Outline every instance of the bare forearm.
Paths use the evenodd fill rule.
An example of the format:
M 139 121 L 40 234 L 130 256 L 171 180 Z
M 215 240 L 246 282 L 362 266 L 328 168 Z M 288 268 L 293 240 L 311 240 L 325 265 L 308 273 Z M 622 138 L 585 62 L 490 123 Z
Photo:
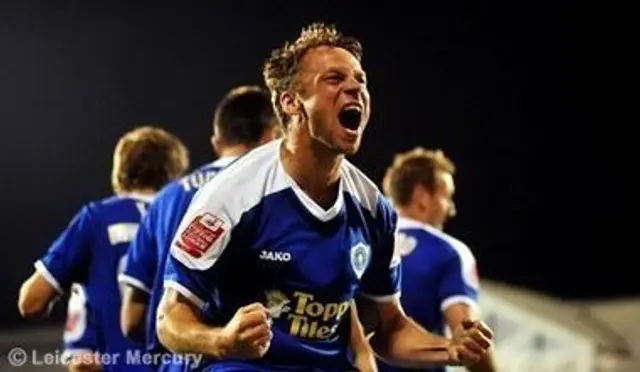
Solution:
M 429 333 L 412 320 L 403 315 L 395 319 L 393 323 L 376 331 L 371 341 L 372 345 L 377 354 L 392 364 L 400 365 L 409 367 L 414 366 L 441 365 L 453 365 L 448 349 L 449 341 L 442 337 Z
M 351 346 L 355 354 L 355 363 L 358 371 L 363 372 L 377 372 L 377 366 L 375 358 L 375 354 L 368 341 L 358 315 L 356 308 L 355 302 L 352 302 L 351 307 L 351 315 L 352 319 L 351 330 Z
M 124 292 L 121 311 L 121 329 L 125 336 L 134 341 L 142 343 L 145 341 L 146 329 L 145 319 L 147 311 L 149 296 L 145 293 L 135 288 L 128 286 Z
M 195 322 L 186 322 L 173 319 L 169 316 L 159 322 L 158 332 L 158 336 L 163 345 L 171 351 L 175 353 L 190 353 L 206 355 L 210 357 L 219 358 L 223 353 L 217 346 L 216 339 L 219 337 L 220 329 L 214 328 Z
M 19 292 L 18 306 L 21 316 L 25 318 L 43 318 L 48 317 L 57 299 L 55 290 L 41 275 L 36 272 L 28 279 L 22 285 Z
M 378 372 L 374 351 L 370 349 L 365 350 L 361 350 L 356 352 L 355 361 L 355 366 L 359 372 Z
M 223 333 L 222 328 L 212 327 L 201 322 L 196 316 L 190 305 L 182 301 L 165 301 L 164 297 L 159 309 L 158 316 L 157 334 L 162 344 L 174 353 L 187 353 L 200 354 L 219 359 L 226 353 Z

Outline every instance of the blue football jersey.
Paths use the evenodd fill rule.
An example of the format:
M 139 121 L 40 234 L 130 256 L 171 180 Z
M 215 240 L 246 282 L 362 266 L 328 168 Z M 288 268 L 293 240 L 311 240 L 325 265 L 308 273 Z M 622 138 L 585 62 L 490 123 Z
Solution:
M 156 334 L 156 310 L 163 293 L 163 275 L 170 244 L 181 220 L 189 205 L 193 196 L 201 187 L 221 170 L 236 159 L 235 157 L 224 157 L 201 167 L 183 178 L 169 184 L 163 188 L 150 206 L 147 214 L 143 219 L 140 228 L 129 249 L 127 263 L 123 273 L 119 277 L 119 281 L 133 286 L 150 294 L 146 324 L 146 335 L 147 351 L 155 353 L 165 353 L 165 349 L 159 341 Z
M 36 269 L 61 295 L 71 289 L 71 293 L 64 335 L 65 352 L 67 356 L 79 351 L 93 351 L 110 357 L 103 359 L 106 371 L 128 370 L 138 370 L 133 364 L 136 356 L 143 352 L 143 345 L 137 345 L 125 338 L 120 329 L 120 315 L 121 293 L 117 281 L 118 272 L 122 269 L 128 247 L 135 234 L 142 216 L 146 211 L 150 198 L 142 195 L 113 196 L 112 197 L 85 205 L 47 252 L 35 265 Z M 141 362 L 138 369 L 147 370 Z
M 267 354 L 262 359 L 246 361 L 235 360 L 209 361 L 204 370 L 212 371 L 292 371 L 343 371 L 351 369 L 349 306 L 356 293 L 369 296 L 380 301 L 392 300 L 399 292 L 399 260 L 394 257 L 394 231 L 398 219 L 373 182 L 347 161 L 342 162 L 338 198 L 330 209 L 322 208 L 306 195 L 285 172 L 279 157 L 282 140 L 278 140 L 254 150 L 206 184 L 195 197 L 184 218 L 173 241 L 165 270 L 165 287 L 175 289 L 195 303 L 201 310 L 206 322 L 212 325 L 222 326 L 230 320 L 238 308 L 254 302 L 262 302 L 272 313 L 274 336 Z
M 397 248 L 402 258 L 402 294 L 401 303 L 406 313 L 424 328 L 436 334 L 445 335 L 446 323 L 443 312 L 448 307 L 454 304 L 464 303 L 476 309 L 478 296 L 479 284 L 476 268 L 476 261 L 470 249 L 461 241 L 433 227 L 411 219 L 400 217 L 398 224 Z M 380 371 L 416 371 L 416 369 L 406 369 L 391 367 L 380 362 Z M 439 367 L 422 370 L 432 372 L 444 372 L 446 367 Z

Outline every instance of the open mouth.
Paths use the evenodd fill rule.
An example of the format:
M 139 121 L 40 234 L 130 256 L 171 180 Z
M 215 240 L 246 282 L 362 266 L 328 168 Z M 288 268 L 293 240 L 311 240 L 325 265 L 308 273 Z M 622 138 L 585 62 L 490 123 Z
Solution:
M 362 113 L 359 107 L 354 106 L 350 106 L 342 109 L 339 114 L 338 117 L 341 125 L 346 128 L 352 130 L 357 130 L 361 123 L 361 119 Z

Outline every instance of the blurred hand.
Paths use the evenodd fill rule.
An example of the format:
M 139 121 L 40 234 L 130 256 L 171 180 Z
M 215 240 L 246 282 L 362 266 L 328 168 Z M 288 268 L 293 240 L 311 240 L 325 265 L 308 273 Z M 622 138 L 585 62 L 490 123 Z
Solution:
M 453 332 L 453 336 L 451 340 L 451 344 L 448 351 L 453 361 L 466 365 L 474 364 L 481 360 L 491 346 L 491 342 L 493 338 L 493 333 L 482 321 L 471 321 L 467 320 L 463 322 L 462 326 Z
M 265 355 L 269 348 L 271 339 L 273 335 L 271 329 L 271 321 L 267 309 L 260 303 L 253 303 L 237 310 L 234 316 L 223 329 L 224 345 L 224 349 L 223 358 L 248 359 L 253 359 L 260 358 Z

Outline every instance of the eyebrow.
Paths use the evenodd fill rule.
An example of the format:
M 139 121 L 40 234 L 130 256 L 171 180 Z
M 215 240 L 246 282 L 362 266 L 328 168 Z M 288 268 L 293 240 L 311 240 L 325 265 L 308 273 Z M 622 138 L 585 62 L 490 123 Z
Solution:
M 323 73 L 323 75 L 334 73 L 337 73 L 345 75 L 345 70 L 344 68 L 334 67 L 330 67 L 328 70 Z M 355 70 L 354 72 L 354 76 L 362 78 L 366 80 L 367 76 L 365 72 L 362 70 Z

